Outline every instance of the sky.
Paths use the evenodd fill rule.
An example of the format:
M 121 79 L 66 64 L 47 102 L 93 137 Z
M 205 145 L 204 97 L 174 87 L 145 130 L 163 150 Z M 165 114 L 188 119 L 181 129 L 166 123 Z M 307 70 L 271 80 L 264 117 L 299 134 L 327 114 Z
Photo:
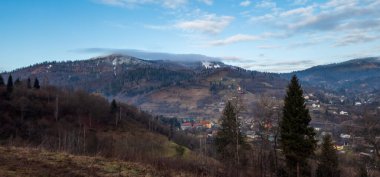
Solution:
M 122 50 L 132 49 L 145 51 L 181 54 L 199 54 L 221 58 L 224 62 L 248 69 L 272 72 L 286 72 L 305 69 L 316 65 L 333 63 L 361 57 L 380 56 L 380 0 L 242 0 L 53 0 L 0 0 L 0 71 L 7 71 L 45 61 L 60 61 L 86 59 Z

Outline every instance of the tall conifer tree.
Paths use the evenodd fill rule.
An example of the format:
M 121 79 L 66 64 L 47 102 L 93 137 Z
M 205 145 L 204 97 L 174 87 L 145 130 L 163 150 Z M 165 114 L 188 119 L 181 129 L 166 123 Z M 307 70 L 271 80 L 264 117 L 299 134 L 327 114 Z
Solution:
M 321 154 L 319 158 L 319 162 L 317 170 L 317 177 L 339 177 L 340 175 L 338 164 L 338 158 L 337 153 L 332 142 L 332 139 L 330 135 L 326 135 L 323 139 L 322 149 Z
M 118 106 L 115 100 L 113 99 L 111 103 L 110 111 L 112 114 L 116 114 L 117 112 Z
M 31 79 L 29 77 L 27 80 L 27 88 L 30 89 L 32 88 Z
M 314 152 L 316 145 L 316 140 L 314 139 L 315 133 L 313 128 L 308 126 L 311 119 L 308 109 L 307 109 L 305 104 L 305 100 L 303 96 L 303 91 L 300 85 L 296 76 L 294 75 L 291 80 L 290 84 L 288 86 L 287 93 L 284 102 L 283 112 L 283 116 L 280 125 L 280 143 L 284 154 L 286 158 L 286 162 L 288 169 L 289 176 L 299 177 L 302 176 L 306 176 L 309 174 L 307 162 L 307 158 L 314 154 Z
M 40 86 L 39 81 L 36 77 L 34 83 L 34 88 L 36 89 L 40 89 Z
M 7 92 L 9 93 L 13 92 L 13 80 L 12 75 L 9 75 L 7 85 Z
M 0 74 L 0 87 L 6 86 L 5 85 L 4 80 L 2 76 Z
M 239 163 L 238 160 L 238 154 L 239 146 L 243 145 L 245 144 L 245 140 L 241 132 L 240 127 L 240 122 L 238 121 L 236 109 L 231 102 L 227 102 L 226 106 L 225 106 L 221 120 L 221 126 L 219 130 L 215 139 L 215 143 L 217 150 L 217 151 L 221 157 L 222 160 L 224 160 L 229 163 L 235 164 Z
M 22 85 L 22 83 L 20 79 L 21 78 L 17 78 L 14 83 L 15 86 L 17 87 Z

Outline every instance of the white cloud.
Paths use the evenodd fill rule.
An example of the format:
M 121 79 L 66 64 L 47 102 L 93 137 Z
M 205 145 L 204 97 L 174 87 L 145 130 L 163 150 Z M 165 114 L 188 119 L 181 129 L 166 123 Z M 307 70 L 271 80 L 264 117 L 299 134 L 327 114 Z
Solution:
M 311 15 L 313 12 L 314 8 L 311 6 L 307 6 L 309 7 L 303 7 L 289 10 L 281 13 L 280 15 L 284 17 L 296 15 Z
M 309 1 L 307 0 L 294 0 L 293 4 L 296 5 L 303 5 L 307 3 Z
M 158 4 L 166 8 L 170 8 L 172 9 L 180 7 L 185 5 L 189 2 L 186 0 L 97 0 L 101 3 L 113 6 L 117 6 L 130 8 L 133 7 L 141 5 L 154 4 Z
M 165 25 L 144 25 L 145 28 L 156 30 L 167 30 L 171 29 L 171 27 L 167 25 L 163 26 Z
M 251 3 L 251 1 L 247 0 L 246 1 L 242 1 L 240 4 L 240 6 L 246 7 L 250 5 Z
M 271 22 L 271 20 L 272 20 L 277 17 L 276 16 L 275 14 L 266 14 L 264 15 L 258 16 L 254 16 L 250 18 L 250 21 L 253 22 Z
M 291 9 L 274 11 L 270 13 L 264 14 L 257 16 L 251 16 L 250 20 L 255 26 L 262 25 L 266 26 L 268 31 L 272 30 L 280 33 L 287 34 L 288 37 L 313 34 L 317 34 L 325 40 L 317 42 L 320 43 L 325 41 L 331 43 L 338 41 L 334 46 L 343 46 L 347 43 L 364 43 L 380 39 L 374 36 L 380 36 L 380 10 L 380 0 L 367 0 L 363 1 L 353 0 L 331 0 L 324 3 L 315 3 L 309 6 L 299 7 Z M 352 35 L 357 31 L 366 32 L 367 36 L 361 35 L 361 37 L 366 40 L 360 40 L 360 37 Z M 333 36 L 333 38 L 325 38 L 322 36 Z M 346 36 L 343 40 L 342 36 Z M 315 45 L 316 43 L 310 44 Z
M 173 9 L 184 5 L 187 4 L 187 0 L 162 0 L 163 6 L 168 7 L 166 8 L 171 8 Z
M 261 8 L 272 9 L 277 7 L 277 4 L 274 2 L 270 0 L 263 0 L 261 1 L 256 4 L 256 8 Z
M 352 33 L 345 36 L 344 37 L 337 40 L 335 46 L 345 46 L 359 43 L 363 43 L 370 42 L 376 40 L 380 38 L 380 36 L 372 35 L 360 32 L 356 32 L 358 33 Z
M 219 33 L 227 27 L 234 19 L 234 17 L 230 16 L 217 16 L 214 14 L 208 14 L 210 15 L 206 15 L 200 19 L 183 21 L 179 22 L 174 25 L 175 28 L 181 29 L 187 31 L 199 31 L 199 32 L 215 34 Z
M 213 0 L 198 0 L 208 5 L 212 5 L 213 4 Z
M 225 61 L 238 61 L 245 60 L 240 57 L 236 56 L 225 56 L 220 58 Z
M 257 46 L 258 49 L 273 49 L 282 48 L 280 46 L 276 45 L 260 45 L 262 46 Z
M 327 2 L 320 7 L 325 8 L 339 8 L 348 7 L 352 7 L 356 5 L 357 5 L 358 0 L 357 2 L 357 0 L 331 0 Z
M 229 37 L 225 39 L 212 41 L 208 44 L 211 46 L 218 46 L 231 44 L 241 42 L 251 41 L 255 41 L 261 39 L 261 37 L 260 36 L 250 35 L 241 34 L 237 34 Z

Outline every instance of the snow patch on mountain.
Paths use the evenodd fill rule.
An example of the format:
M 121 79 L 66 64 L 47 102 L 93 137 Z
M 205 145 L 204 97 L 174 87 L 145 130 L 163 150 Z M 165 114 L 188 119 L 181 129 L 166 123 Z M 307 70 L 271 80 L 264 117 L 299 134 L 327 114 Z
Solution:
M 222 67 L 218 64 L 213 63 L 208 61 L 202 61 L 203 68 L 204 67 L 207 69 L 219 68 Z
M 113 60 L 112 63 L 114 66 L 115 66 L 123 64 L 132 64 L 133 63 L 131 59 L 132 58 L 117 58 Z

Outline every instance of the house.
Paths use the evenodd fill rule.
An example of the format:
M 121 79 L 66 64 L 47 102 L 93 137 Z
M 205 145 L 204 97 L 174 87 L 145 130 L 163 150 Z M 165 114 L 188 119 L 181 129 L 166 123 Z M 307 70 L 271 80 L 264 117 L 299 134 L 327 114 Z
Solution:
M 355 106 L 361 106 L 363 104 L 360 102 L 355 102 Z
M 190 122 L 195 122 L 195 119 L 193 118 L 185 118 L 181 121 L 185 123 Z
M 187 122 L 181 124 L 181 129 L 184 130 L 191 129 L 193 127 L 192 124 L 193 123 Z
M 248 138 L 253 140 L 259 138 L 259 134 L 258 136 L 254 131 L 247 131 L 246 133 L 245 131 L 245 136 Z
M 336 145 L 334 146 L 336 150 L 340 151 L 344 150 L 344 145 L 340 143 L 336 143 L 338 144 L 334 144 Z
M 337 107 L 336 107 L 328 107 L 327 110 L 328 113 L 333 114 L 339 114 L 337 113 L 338 109 Z
M 203 126 L 201 123 L 194 123 L 192 128 L 200 129 L 204 127 Z
M 203 124 L 199 123 L 189 122 L 185 122 L 181 124 L 181 128 L 182 130 L 186 130 L 194 128 L 199 129 L 204 127 Z
M 347 134 L 340 134 L 340 138 L 345 139 L 350 139 L 351 137 L 351 135 Z
M 200 123 L 204 128 L 208 128 L 208 129 L 212 128 L 212 123 L 209 121 L 200 121 Z
M 313 103 L 312 106 L 314 108 L 320 108 L 320 105 L 318 104 Z

